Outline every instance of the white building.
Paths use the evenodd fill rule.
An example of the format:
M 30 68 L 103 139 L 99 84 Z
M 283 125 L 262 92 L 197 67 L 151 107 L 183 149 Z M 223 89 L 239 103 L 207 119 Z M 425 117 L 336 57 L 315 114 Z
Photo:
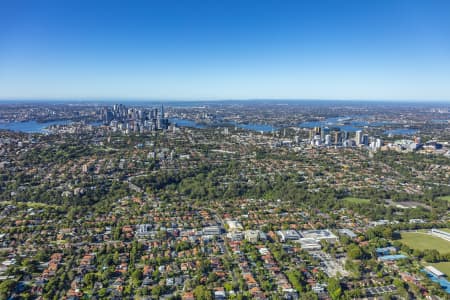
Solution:
M 136 235 L 138 237 L 148 236 L 151 235 L 152 229 L 152 225 L 150 224 L 139 224 L 138 226 L 137 224 Z
M 235 231 L 242 231 L 243 229 L 243 228 L 242 224 L 235 220 L 226 220 L 227 228 L 228 226 L 228 231 L 232 232 Z
M 330 243 L 334 243 L 338 241 L 338 237 L 335 235 L 329 230 L 308 230 L 304 231 L 301 231 L 300 234 L 305 238 L 313 239 L 319 242 L 322 240 L 324 240 Z
M 284 230 L 282 231 L 278 231 L 276 232 L 277 234 L 280 238 L 281 242 L 285 242 L 288 240 L 298 240 L 302 237 L 301 236 L 297 231 L 293 230 Z
M 226 237 L 232 241 L 239 241 L 243 240 L 244 236 L 242 232 L 228 232 L 226 236 L 228 236 Z
M 352 230 L 348 229 L 340 229 L 339 232 L 340 234 L 345 235 L 352 239 L 356 238 L 357 236 Z
M 257 243 L 260 235 L 258 230 L 248 230 L 244 232 L 245 239 L 248 241 L 252 243 Z
M 321 245 L 319 243 L 316 239 L 308 238 L 300 238 L 299 241 L 300 244 L 302 249 L 308 251 L 319 250 L 321 249 Z
M 215 235 L 219 235 L 221 234 L 221 230 L 219 226 L 207 226 L 209 227 L 204 227 L 202 231 L 203 233 L 203 235 L 211 235 L 211 236 Z
M 435 229 L 431 229 L 430 233 L 435 236 L 439 237 L 448 241 L 450 241 L 450 233 L 448 232 L 443 231 L 441 230 Z
M 425 267 L 426 271 L 430 272 L 430 273 L 439 278 L 440 277 L 444 277 L 445 275 L 444 273 L 432 266 L 427 266 Z
M 362 132 L 363 131 L 359 130 L 357 131 L 356 131 L 355 135 L 355 139 L 356 145 L 360 145 L 362 140 Z

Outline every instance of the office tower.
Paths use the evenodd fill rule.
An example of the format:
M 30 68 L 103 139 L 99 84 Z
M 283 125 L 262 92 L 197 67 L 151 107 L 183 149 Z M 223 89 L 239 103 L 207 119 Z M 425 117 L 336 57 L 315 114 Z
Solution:
M 359 130 L 357 131 L 356 131 L 355 135 L 355 139 L 356 145 L 360 145 L 362 140 L 362 132 L 363 131 Z
M 362 145 L 368 146 L 369 144 L 369 136 L 366 134 L 365 133 L 362 137 L 361 142 Z
M 315 135 L 315 129 L 310 129 L 309 132 L 309 140 L 313 140 L 313 139 Z
M 342 143 L 343 136 L 342 132 L 339 131 L 335 131 L 334 134 L 334 143 L 337 145 L 341 145 Z
M 343 138 L 344 140 L 348 140 L 350 137 L 350 133 L 348 131 L 344 131 L 344 137 Z
M 329 127 L 326 127 L 322 128 L 321 132 L 320 136 L 321 134 L 321 139 L 324 140 L 327 134 L 328 135 L 330 133 L 330 129 Z
M 313 135 L 321 135 L 321 127 L 314 127 L 314 130 L 315 134 Z
M 315 127 L 309 131 L 309 140 L 315 140 L 318 135 L 320 139 L 321 133 L 321 127 Z
M 381 147 L 383 143 L 383 141 L 379 138 L 377 138 L 375 142 L 375 148 L 377 149 L 381 148 Z

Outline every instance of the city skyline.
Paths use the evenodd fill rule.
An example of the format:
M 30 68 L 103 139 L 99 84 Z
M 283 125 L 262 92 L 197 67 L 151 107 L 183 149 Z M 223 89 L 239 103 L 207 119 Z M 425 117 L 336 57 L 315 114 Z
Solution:
M 336 2 L 330 1 L 300 2 L 249 1 L 243 2 L 232 1 L 222 2 L 195 1 L 187 3 L 173 2 L 133 2 L 126 6 L 114 1 L 42 2 L 25 1 L 3 3 L 0 16 L 0 100 L 110 100 L 114 99 L 147 100 L 199 100 L 296 99 L 450 101 L 450 38 L 450 5 L 444 1 L 378 1 L 374 4 L 355 1 Z

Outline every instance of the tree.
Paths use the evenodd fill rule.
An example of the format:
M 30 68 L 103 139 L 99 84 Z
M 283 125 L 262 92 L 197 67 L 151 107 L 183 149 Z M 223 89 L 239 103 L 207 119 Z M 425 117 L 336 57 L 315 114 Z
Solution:
M 9 294 L 11 293 L 17 282 L 13 280 L 6 280 L 1 283 L 0 284 L 0 295 L 2 299 L 6 299 Z
M 342 289 L 339 281 L 337 278 L 331 277 L 328 281 L 328 286 L 327 288 L 330 295 L 333 300 L 339 299 L 341 297 L 342 293 Z
M 140 285 L 142 278 L 143 275 L 141 270 L 140 269 L 136 269 L 131 275 L 133 286 L 137 287 L 138 286 Z
M 208 283 L 213 283 L 217 281 L 218 277 L 215 272 L 210 272 L 208 276 Z
M 94 284 L 97 279 L 97 277 L 95 273 L 89 273 L 84 276 L 83 281 L 86 286 L 90 288 L 92 288 Z
M 155 298 L 159 298 L 160 295 L 162 291 L 161 292 L 161 288 L 159 285 L 155 287 L 152 290 L 152 294 Z
M 348 247 L 348 257 L 351 259 L 360 259 L 362 257 L 363 253 L 360 247 L 354 244 Z
M 303 293 L 301 295 L 301 299 L 304 300 L 317 300 L 319 299 L 316 293 L 312 291 L 307 291 L 309 292 Z
M 228 292 L 232 291 L 233 289 L 233 283 L 229 282 L 225 282 L 223 285 L 225 290 Z
M 196 299 L 203 300 L 212 300 L 213 298 L 213 296 L 210 290 L 208 290 L 205 286 L 201 285 L 198 285 L 194 290 L 194 295 Z
M 386 227 L 382 232 L 383 237 L 387 239 L 392 239 L 393 237 L 393 232 L 392 228 L 388 227 Z
M 113 262 L 114 264 L 118 264 L 119 262 L 119 255 L 118 251 L 115 251 L 113 257 Z
M 107 289 L 105 288 L 103 288 L 99 290 L 98 293 L 99 297 L 103 298 L 104 297 L 107 295 Z
M 433 249 L 429 250 L 430 249 L 426 249 L 424 252 L 424 259 L 425 261 L 433 263 L 434 262 L 438 262 L 440 259 L 440 254 L 437 250 Z

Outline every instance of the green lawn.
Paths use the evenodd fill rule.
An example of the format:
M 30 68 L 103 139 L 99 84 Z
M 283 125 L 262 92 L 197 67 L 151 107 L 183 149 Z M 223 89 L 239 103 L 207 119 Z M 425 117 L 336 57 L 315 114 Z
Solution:
M 446 232 L 449 232 L 450 234 L 450 228 L 440 228 L 438 229 Z
M 446 274 L 449 279 L 450 277 L 450 262 L 442 262 L 438 263 L 431 263 L 428 265 L 431 265 L 435 267 L 442 272 Z M 425 263 L 426 266 L 428 263 Z
M 436 249 L 441 253 L 445 253 L 449 252 L 450 248 L 450 242 L 440 238 L 430 235 L 426 233 L 406 232 L 402 232 L 401 235 L 402 236 L 401 241 L 411 248 L 420 250 L 431 249 Z
M 444 196 L 438 198 L 444 200 L 445 200 L 449 202 L 450 202 L 450 194 L 449 196 Z
M 342 199 L 343 201 L 351 203 L 368 204 L 370 203 L 370 200 L 368 199 L 352 197 L 346 197 Z

